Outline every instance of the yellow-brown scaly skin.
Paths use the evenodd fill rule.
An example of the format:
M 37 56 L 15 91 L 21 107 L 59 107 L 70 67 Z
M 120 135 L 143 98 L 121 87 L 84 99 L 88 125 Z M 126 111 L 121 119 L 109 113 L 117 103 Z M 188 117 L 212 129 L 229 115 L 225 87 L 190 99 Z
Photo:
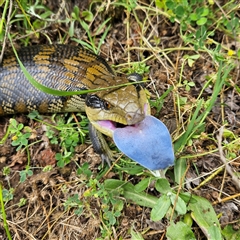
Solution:
M 99 126 L 98 121 L 105 120 L 109 120 L 126 125 L 131 125 L 143 120 L 146 113 L 149 114 L 149 107 L 144 90 L 132 85 L 101 91 L 94 93 L 97 97 L 105 103 L 106 107 L 98 107 L 86 106 L 85 101 L 86 96 L 78 95 L 67 97 L 54 96 L 41 92 L 29 83 L 22 72 L 14 55 L 5 56 L 0 66 L 0 115 L 29 112 L 33 110 L 37 110 L 41 113 L 66 112 L 81 112 L 85 111 L 91 123 L 101 132 L 112 137 L 112 133 L 103 127 Z M 125 77 L 117 77 L 104 59 L 83 48 L 69 45 L 42 45 L 23 48 L 18 52 L 18 56 L 29 73 L 40 83 L 48 87 L 59 90 L 72 91 L 84 89 L 94 89 L 108 87 L 126 83 L 130 81 Z

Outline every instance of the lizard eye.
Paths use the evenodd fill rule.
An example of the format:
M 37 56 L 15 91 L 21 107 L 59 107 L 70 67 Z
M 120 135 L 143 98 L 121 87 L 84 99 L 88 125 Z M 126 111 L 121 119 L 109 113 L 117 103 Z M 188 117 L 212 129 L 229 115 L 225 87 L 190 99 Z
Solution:
M 94 95 L 87 95 L 86 99 L 85 101 L 87 106 L 93 108 L 101 108 L 101 102 L 102 102 L 98 96 Z
M 104 105 L 104 109 L 109 110 L 111 108 L 111 104 L 109 102 L 105 101 L 103 105 Z

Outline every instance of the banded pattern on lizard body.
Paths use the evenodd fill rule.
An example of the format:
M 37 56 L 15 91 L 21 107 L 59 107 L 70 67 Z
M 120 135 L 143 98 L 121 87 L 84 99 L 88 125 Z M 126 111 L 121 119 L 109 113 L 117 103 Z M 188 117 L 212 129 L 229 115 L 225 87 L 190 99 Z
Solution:
M 114 79 L 114 74 L 112 70 L 102 58 L 80 47 L 61 45 L 42 45 L 23 48 L 18 52 L 19 57 L 22 62 L 31 75 L 40 83 L 48 87 L 60 90 L 71 91 L 109 86 L 109 84 L 104 78 L 104 76 L 112 76 Z M 25 77 L 19 66 L 16 58 L 13 54 L 4 58 L 0 68 L 0 115 L 29 112 L 33 110 L 37 110 L 42 113 L 53 112 L 69 112 L 84 111 L 84 100 L 85 96 L 77 95 L 69 97 L 60 97 L 47 94 L 40 91 L 31 85 L 31 84 Z

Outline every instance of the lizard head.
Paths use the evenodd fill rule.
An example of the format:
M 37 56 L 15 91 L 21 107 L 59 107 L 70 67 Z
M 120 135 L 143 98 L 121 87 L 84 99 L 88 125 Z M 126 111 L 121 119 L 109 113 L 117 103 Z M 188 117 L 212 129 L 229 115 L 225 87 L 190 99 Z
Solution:
M 138 81 L 140 75 L 132 74 L 128 78 L 124 77 L 108 76 L 103 76 L 108 83 L 114 82 L 117 87 L 104 90 L 97 92 L 93 94 L 88 94 L 85 101 L 86 105 L 85 109 L 88 117 L 93 126 L 98 130 L 104 134 L 112 137 L 113 131 L 117 128 L 126 126 L 133 125 L 142 121 L 146 116 L 150 114 L 150 109 L 149 105 L 144 88 L 142 87 L 140 83 L 129 85 L 121 86 L 117 86 L 134 81 Z M 107 78 L 113 78 L 111 79 L 106 79 Z

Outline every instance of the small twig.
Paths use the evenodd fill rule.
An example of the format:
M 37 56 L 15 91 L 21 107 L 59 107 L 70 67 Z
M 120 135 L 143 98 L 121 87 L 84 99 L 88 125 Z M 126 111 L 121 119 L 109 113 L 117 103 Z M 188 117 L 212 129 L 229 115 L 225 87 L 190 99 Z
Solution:
M 214 205 L 219 203 L 223 203 L 224 202 L 229 201 L 238 197 L 240 197 L 240 193 L 238 193 L 224 198 L 223 199 L 219 199 L 219 200 L 213 202 L 212 204 Z
M 224 127 L 222 126 L 219 131 L 219 135 L 217 136 L 218 144 L 219 153 L 221 161 L 225 164 L 226 172 L 227 170 L 228 174 L 232 177 L 232 180 L 234 184 L 237 188 L 239 191 L 240 189 L 240 181 L 236 176 L 229 165 L 228 164 L 228 163 L 223 153 L 222 143 L 222 139 L 223 131 Z
M 227 173 L 226 169 L 225 167 L 224 171 L 221 185 L 218 197 L 218 199 L 221 199 L 221 196 L 223 191 L 225 180 Z
M 210 181 L 223 170 L 223 169 L 222 165 L 220 168 L 216 169 L 213 170 L 215 171 L 211 171 L 213 172 L 212 175 L 211 172 L 208 174 L 211 174 L 210 176 L 208 177 L 203 181 L 196 187 L 193 189 L 195 191 L 203 186 Z M 193 181 L 197 179 L 198 178 L 191 180 Z M 203 177 L 202 175 L 201 177 Z
M 122 152 L 120 155 L 116 160 L 116 162 L 115 160 L 111 166 L 110 166 L 108 170 L 104 175 L 105 178 L 109 173 L 110 173 L 113 168 L 121 158 L 123 156 Z
M 0 56 L 0 64 L 2 61 L 3 57 L 6 44 L 6 41 L 7 37 L 10 27 L 10 22 L 12 11 L 12 4 L 13 6 L 12 0 L 10 0 L 9 5 L 8 14 L 7 21 L 5 29 L 5 33 L 2 45 L 2 48 Z M 5 4 L 8 4 L 8 2 L 7 0 Z M 4 17 L 3 15 L 2 17 Z

